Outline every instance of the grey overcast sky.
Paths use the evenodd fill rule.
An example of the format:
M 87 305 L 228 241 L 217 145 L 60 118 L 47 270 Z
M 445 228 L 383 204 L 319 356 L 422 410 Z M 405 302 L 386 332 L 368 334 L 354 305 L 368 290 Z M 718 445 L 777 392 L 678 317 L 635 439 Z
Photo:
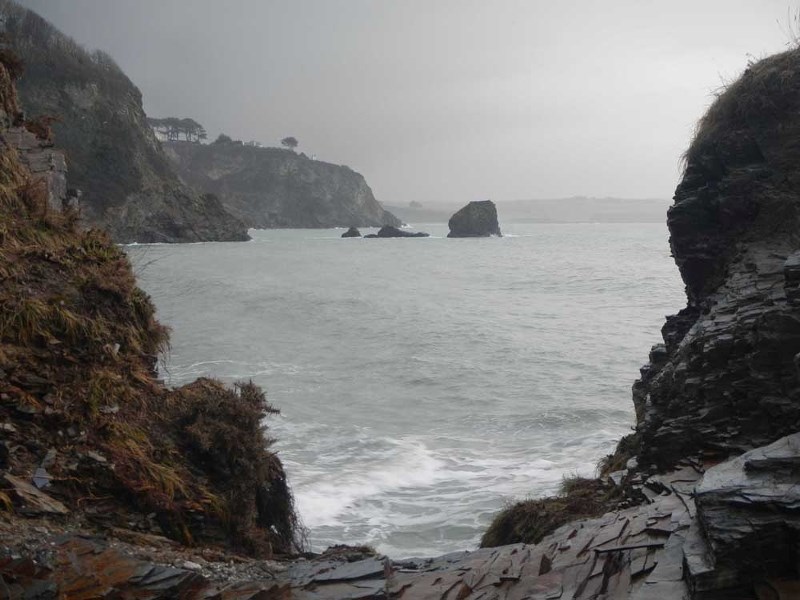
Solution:
M 671 197 L 679 176 L 679 157 L 688 145 L 695 123 L 713 99 L 713 92 L 744 70 L 747 60 L 787 49 L 797 0 L 159 0 L 24 0 L 20 3 L 33 9 L 88 48 L 100 48 L 111 54 L 143 93 L 146 112 L 152 116 L 189 116 L 204 124 L 214 138 L 219 132 L 275 146 L 287 134 L 299 138 L 301 151 L 327 161 L 346 164 L 365 175 L 379 200 L 391 205 L 410 201 L 463 203 L 484 197 L 499 200 L 572 196 Z

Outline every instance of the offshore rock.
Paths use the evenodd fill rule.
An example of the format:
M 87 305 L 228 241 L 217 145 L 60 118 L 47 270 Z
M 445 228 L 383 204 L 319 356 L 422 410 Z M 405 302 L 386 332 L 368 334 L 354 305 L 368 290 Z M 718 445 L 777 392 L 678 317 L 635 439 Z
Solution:
M 448 237 L 452 238 L 467 237 L 482 237 L 495 236 L 502 237 L 498 221 L 496 206 L 491 200 L 471 202 L 457 212 L 450 218 L 448 225 L 450 230 Z
M 359 231 L 356 227 L 350 227 L 346 232 L 341 235 L 342 238 L 362 237 L 360 232 Z
M 376 234 L 369 234 L 363 237 L 368 238 L 401 238 L 424 237 L 429 237 L 429 234 L 424 232 L 410 232 L 402 230 L 390 225 L 387 225 L 382 227 Z

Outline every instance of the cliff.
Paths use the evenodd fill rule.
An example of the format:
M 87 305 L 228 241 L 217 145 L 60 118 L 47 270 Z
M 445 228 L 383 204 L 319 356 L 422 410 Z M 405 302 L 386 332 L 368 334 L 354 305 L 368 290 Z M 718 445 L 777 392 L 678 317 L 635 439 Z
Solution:
M 216 198 L 195 193 L 179 180 L 147 123 L 140 92 L 107 54 L 100 52 L 89 53 L 36 14 L 7 0 L 0 2 L 0 25 L 5 36 L 24 63 L 24 74 L 18 83 L 20 95 L 28 115 L 57 117 L 51 126 L 69 161 L 69 186 L 81 190 L 82 215 L 88 224 L 105 228 L 117 242 L 178 242 L 248 240 L 245 226 L 225 210 Z
M 391 560 L 364 549 L 335 549 L 324 556 L 280 564 L 232 558 L 230 554 L 181 549 L 151 532 L 155 526 L 179 539 L 221 540 L 258 548 L 258 540 L 290 547 L 291 511 L 279 463 L 258 440 L 260 417 L 270 410 L 259 391 L 247 385 L 234 392 L 206 380 L 170 393 L 152 379 L 152 356 L 166 338 L 146 297 L 136 289 L 124 256 L 99 233 L 78 234 L 69 214 L 48 209 L 51 196 L 38 184 L 59 178 L 60 160 L 24 133 L 6 67 L 0 67 L 0 126 L 4 141 L 0 155 L 0 275 L 3 279 L 0 331 L 0 532 L 8 551 L 0 550 L 0 589 L 31 596 L 232 598 L 570 599 L 733 599 L 796 598 L 800 584 L 799 402 L 800 374 L 800 195 L 797 190 L 800 112 L 800 49 L 758 61 L 719 97 L 699 125 L 668 218 L 673 253 L 686 287 L 687 307 L 668 319 L 633 390 L 637 429 L 605 460 L 602 481 L 567 481 L 561 497 L 522 502 L 499 515 L 484 540 L 486 548 L 427 559 Z M 74 534 L 105 523 L 102 539 Z M 45 154 L 50 167 L 33 175 L 19 161 L 41 166 Z M 224 526 L 228 537 L 210 535 Z M 269 466 L 242 471 L 245 465 Z
M 4 543 L 31 526 L 27 519 L 38 519 L 37 527 L 106 534 L 118 527 L 143 536 L 163 536 L 188 544 L 214 545 L 262 555 L 294 551 L 295 522 L 291 497 L 279 459 L 269 449 L 263 419 L 274 411 L 259 388 L 247 382 L 231 390 L 207 378 L 174 390 L 162 386 L 155 373 L 157 356 L 168 344 L 168 330 L 157 322 L 150 299 L 136 284 L 127 257 L 102 230 L 81 230 L 76 208 L 66 206 L 64 158 L 49 139 L 33 133 L 41 128 L 23 119 L 12 82 L 18 63 L 8 49 L 0 49 L 0 352 L 0 520 L 5 528 Z M 0 576 L 0 596 L 7 590 Z
M 800 383 L 797 370 L 800 348 L 800 312 L 797 289 L 800 242 L 800 148 L 796 142 L 800 128 L 800 51 L 790 51 L 753 64 L 735 84 L 719 97 L 699 124 L 695 139 L 686 154 L 686 170 L 668 214 L 671 250 L 686 285 L 687 307 L 668 319 L 663 329 L 664 344 L 653 348 L 651 359 L 634 388 L 639 453 L 643 462 L 665 468 L 691 453 L 723 459 L 800 430 Z
M 168 142 L 164 144 L 166 151 L 182 178 L 196 188 L 219 197 L 227 210 L 243 221 L 250 228 L 273 228 L 288 227 L 304 228 L 400 226 L 401 221 L 385 210 L 374 197 L 363 176 L 347 167 L 310 159 L 291 150 L 245 146 L 241 142 L 217 142 L 206 145 L 183 142 Z
M 796 540 L 800 534 L 800 495 L 797 490 L 800 443 L 800 165 L 800 50 L 796 49 L 750 65 L 741 78 L 718 97 L 700 123 L 686 157 L 686 168 L 667 216 L 672 252 L 686 287 L 687 307 L 667 319 L 662 331 L 663 343 L 655 345 L 633 388 L 636 428 L 605 461 L 603 472 L 622 498 L 591 510 L 601 520 L 569 524 L 543 538 L 536 548 L 551 544 L 551 561 L 562 553 L 562 544 L 583 546 L 587 527 L 599 534 L 585 544 L 595 555 L 590 561 L 573 556 L 585 571 L 565 564 L 558 581 L 570 576 L 574 597 L 697 598 L 794 598 L 800 585 Z M 563 498 L 520 503 L 498 516 L 484 540 L 490 544 L 529 541 L 534 527 L 554 518 L 552 512 L 574 497 L 568 490 Z

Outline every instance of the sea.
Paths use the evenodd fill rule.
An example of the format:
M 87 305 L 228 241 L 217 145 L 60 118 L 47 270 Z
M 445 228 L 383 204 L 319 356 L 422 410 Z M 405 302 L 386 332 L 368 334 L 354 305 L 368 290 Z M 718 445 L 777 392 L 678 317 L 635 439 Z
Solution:
M 342 230 L 253 230 L 251 242 L 126 246 L 141 286 L 153 297 L 161 321 L 172 328 L 171 349 L 162 359 L 162 376 L 175 387 L 205 375 L 229 382 L 252 380 L 262 386 L 281 413 L 268 419 L 269 434 L 288 474 L 310 551 L 321 551 L 332 544 L 368 544 L 395 558 L 436 555 L 475 547 L 494 514 L 514 501 L 556 493 L 565 475 L 593 476 L 598 462 L 634 424 L 630 389 L 652 345 L 659 342 L 664 317 L 685 306 L 683 286 L 669 251 L 667 226 L 655 223 L 637 224 L 506 224 L 503 238 L 446 239 L 446 224 L 419 224 L 432 237 L 407 239 L 341 239 Z

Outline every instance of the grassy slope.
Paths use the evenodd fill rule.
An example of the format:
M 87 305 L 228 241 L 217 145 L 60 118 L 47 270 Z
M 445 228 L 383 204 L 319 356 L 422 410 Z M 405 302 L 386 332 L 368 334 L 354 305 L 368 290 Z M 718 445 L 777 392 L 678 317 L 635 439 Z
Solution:
M 155 514 L 153 520 L 164 533 L 184 542 L 220 542 L 251 553 L 290 552 L 296 525 L 291 500 L 279 459 L 269 450 L 262 419 L 273 410 L 258 387 L 246 384 L 231 390 L 212 380 L 200 380 L 173 392 L 155 379 L 156 358 L 168 342 L 168 331 L 156 321 L 151 300 L 136 284 L 128 259 L 103 231 L 79 231 L 76 215 L 48 212 L 44 189 L 35 185 L 13 149 L 0 144 L 0 423 L 12 425 L 0 430 L 0 470 L 29 478 L 49 450 L 56 450 L 55 460 L 48 469 L 54 480 L 48 492 L 64 501 L 77 514 L 104 525 L 128 526 L 134 515 Z M 5 64 L 11 64 L 7 55 L 0 67 L 0 103 L 3 132 L 19 114 L 13 83 Z M 89 452 L 97 452 L 107 461 L 97 460 Z

